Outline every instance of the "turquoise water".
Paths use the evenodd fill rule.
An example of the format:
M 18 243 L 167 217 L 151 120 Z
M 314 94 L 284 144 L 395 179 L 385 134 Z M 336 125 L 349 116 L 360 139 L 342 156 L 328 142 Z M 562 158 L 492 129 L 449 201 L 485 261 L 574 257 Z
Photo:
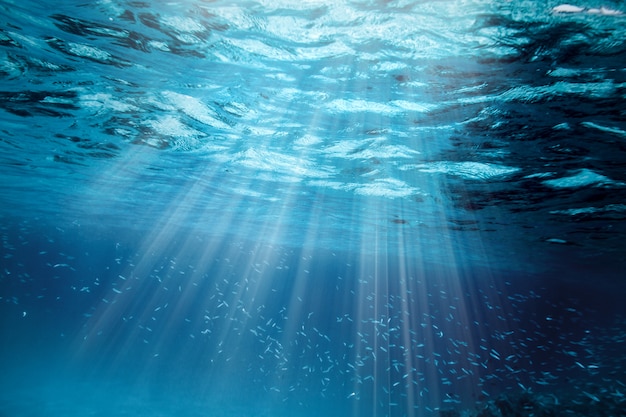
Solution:
M 626 229 L 625 7 L 619 2 L 562 3 L 550 1 L 189 1 L 156 2 L 106 0 L 91 2 L 0 1 L 0 211 L 2 246 L 0 277 L 0 416 L 396 416 L 513 415 L 517 411 L 539 415 L 616 415 L 626 402 L 624 373 Z

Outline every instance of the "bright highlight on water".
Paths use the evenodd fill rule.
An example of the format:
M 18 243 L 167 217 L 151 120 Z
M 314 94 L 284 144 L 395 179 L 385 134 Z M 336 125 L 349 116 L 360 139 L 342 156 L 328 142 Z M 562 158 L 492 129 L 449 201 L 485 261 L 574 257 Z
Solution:
M 118 0 L 52 3 L 0 1 L 0 370 L 0 416 L 187 416 L 472 417 L 621 415 L 626 404 L 625 308 L 626 222 L 625 5 L 615 1 L 568 4 L 555 1 L 192 1 L 153 2 Z

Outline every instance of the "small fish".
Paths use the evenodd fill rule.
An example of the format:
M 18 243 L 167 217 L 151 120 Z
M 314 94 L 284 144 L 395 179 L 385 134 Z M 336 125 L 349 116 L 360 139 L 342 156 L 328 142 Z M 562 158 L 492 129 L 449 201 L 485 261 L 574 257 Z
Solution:
M 585 391 L 582 391 L 582 393 L 588 397 L 593 401 L 596 402 L 600 402 L 600 399 L 596 396 Z

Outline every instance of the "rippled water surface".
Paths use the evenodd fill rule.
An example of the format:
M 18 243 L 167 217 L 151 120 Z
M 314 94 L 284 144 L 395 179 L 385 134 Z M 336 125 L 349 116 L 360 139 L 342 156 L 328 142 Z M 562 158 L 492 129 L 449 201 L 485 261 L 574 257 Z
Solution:
M 536 395 L 535 407 L 569 406 L 569 415 L 600 413 L 596 407 L 622 408 L 626 386 L 624 354 L 614 347 L 626 339 L 622 294 L 626 294 L 626 6 L 619 1 L 564 4 L 553 1 L 191 1 L 65 1 L 57 3 L 0 0 L 0 215 L 3 244 L 0 277 L 0 361 L 0 415 L 427 416 L 488 412 L 499 395 Z

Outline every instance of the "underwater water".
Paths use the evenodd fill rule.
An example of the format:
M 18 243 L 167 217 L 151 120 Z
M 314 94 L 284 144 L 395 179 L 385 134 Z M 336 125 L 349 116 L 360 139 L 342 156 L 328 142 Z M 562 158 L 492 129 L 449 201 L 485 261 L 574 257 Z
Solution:
M 626 5 L 616 0 L 568 4 L 553 1 L 214 0 L 146 1 L 117 0 L 44 2 L 1 0 L 0 13 L 0 416 L 214 416 L 219 417 L 342 416 L 625 416 L 626 401 Z

